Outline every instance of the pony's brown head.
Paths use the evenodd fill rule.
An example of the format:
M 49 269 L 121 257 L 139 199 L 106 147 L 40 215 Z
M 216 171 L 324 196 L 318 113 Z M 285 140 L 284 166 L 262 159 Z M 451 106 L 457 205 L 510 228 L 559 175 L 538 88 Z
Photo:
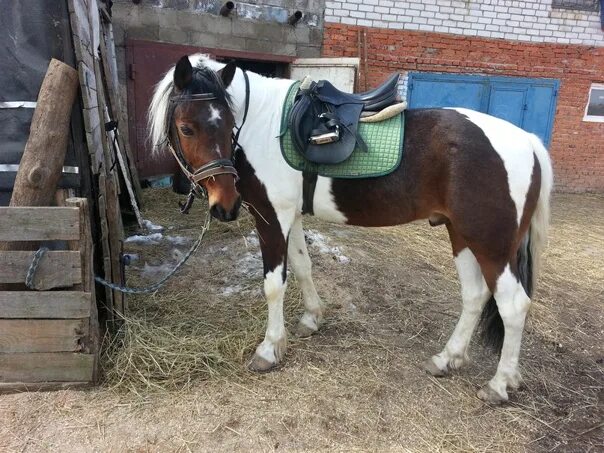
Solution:
M 183 164 L 189 167 L 189 172 L 201 178 L 196 182 L 206 190 L 212 215 L 222 221 L 231 221 L 237 218 L 242 198 L 235 187 L 237 176 L 232 164 L 233 155 L 232 134 L 235 122 L 230 103 L 230 99 L 226 89 L 232 83 L 236 70 L 235 64 L 229 63 L 222 69 L 216 72 L 207 67 L 192 67 L 188 57 L 184 56 L 176 64 L 173 77 L 173 89 L 170 101 L 170 109 L 168 131 L 169 142 L 175 150 Z M 225 168 L 230 168 L 232 172 L 223 172 Z

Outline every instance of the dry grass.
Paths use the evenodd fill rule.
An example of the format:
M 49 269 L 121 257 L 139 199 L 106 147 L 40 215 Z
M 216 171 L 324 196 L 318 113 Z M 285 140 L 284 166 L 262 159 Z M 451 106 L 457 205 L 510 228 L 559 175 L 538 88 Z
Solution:
M 495 372 L 496 358 L 476 344 L 472 348 L 473 364 L 444 380 L 427 377 L 420 363 L 443 346 L 459 314 L 459 287 L 445 230 L 417 223 L 398 228 L 364 229 L 335 226 L 308 219 L 305 227 L 321 232 L 352 261 L 344 265 L 311 243 L 315 283 L 327 306 L 326 323 L 320 333 L 306 340 L 291 338 L 287 358 L 278 372 L 260 375 L 248 372 L 244 365 L 265 331 L 266 308 L 262 291 L 261 266 L 249 216 L 234 224 L 213 223 L 207 241 L 180 274 L 156 295 L 129 297 L 129 312 L 121 332 L 105 349 L 103 361 L 107 379 L 101 388 L 87 392 L 63 392 L 6 396 L 0 399 L 0 450 L 31 451 L 261 451 L 290 450 L 447 452 L 452 451 L 602 451 L 604 324 L 604 197 L 588 195 L 557 195 L 554 199 L 551 241 L 525 337 L 521 361 L 525 387 L 511 394 L 511 403 L 502 408 L 492 408 L 475 398 L 475 392 Z M 195 237 L 204 216 L 199 204 L 188 217 L 176 213 L 176 197 L 168 191 L 147 191 L 147 218 L 165 226 L 175 226 L 165 234 Z M 140 260 L 128 270 L 130 285 L 158 279 L 161 273 L 141 275 L 144 264 L 174 263 L 178 256 L 166 241 L 156 246 L 129 246 L 129 252 L 140 253 Z M 293 325 L 301 313 L 301 293 L 291 275 L 286 298 L 286 320 Z M 187 244 L 175 248 L 186 251 Z

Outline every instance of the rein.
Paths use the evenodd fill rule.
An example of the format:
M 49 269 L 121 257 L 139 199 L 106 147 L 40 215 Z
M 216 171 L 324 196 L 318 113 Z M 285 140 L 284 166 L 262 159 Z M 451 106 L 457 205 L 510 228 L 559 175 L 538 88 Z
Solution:
M 167 126 L 168 130 L 167 139 L 167 144 L 169 149 L 187 178 L 191 183 L 191 191 L 185 203 L 181 205 L 181 212 L 186 214 L 191 208 L 193 201 L 196 196 L 206 197 L 206 189 L 200 184 L 205 180 L 221 174 L 231 174 L 238 181 L 238 174 L 234 164 L 237 152 L 242 148 L 238 141 L 241 130 L 246 120 L 249 108 L 249 96 L 250 92 L 249 79 L 246 71 L 243 70 L 246 88 L 245 95 L 244 113 L 241 125 L 239 127 L 235 126 L 236 132 L 232 132 L 231 137 L 231 159 L 219 159 L 213 160 L 194 171 L 186 160 L 183 153 L 177 131 L 175 131 L 175 138 L 174 145 L 170 137 L 170 132 L 175 106 L 171 108 Z M 171 104 L 176 104 L 180 102 L 193 102 L 200 101 L 205 102 L 218 99 L 213 93 L 201 93 L 183 96 L 175 96 L 170 99 Z

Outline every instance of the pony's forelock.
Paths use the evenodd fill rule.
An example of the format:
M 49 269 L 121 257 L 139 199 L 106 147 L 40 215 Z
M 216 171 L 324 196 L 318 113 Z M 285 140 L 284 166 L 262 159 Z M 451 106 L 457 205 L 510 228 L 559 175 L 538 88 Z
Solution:
M 173 80 L 174 76 L 174 67 L 171 67 L 166 73 L 162 79 L 156 84 L 147 114 L 149 138 L 152 149 L 152 154 L 156 155 L 165 149 L 167 142 L 167 130 L 166 126 L 169 112 L 170 96 L 173 90 L 174 86 Z M 196 54 L 188 56 L 193 67 L 199 68 L 204 66 L 214 71 L 220 70 L 224 65 L 215 61 L 211 60 L 209 56 L 204 54 Z

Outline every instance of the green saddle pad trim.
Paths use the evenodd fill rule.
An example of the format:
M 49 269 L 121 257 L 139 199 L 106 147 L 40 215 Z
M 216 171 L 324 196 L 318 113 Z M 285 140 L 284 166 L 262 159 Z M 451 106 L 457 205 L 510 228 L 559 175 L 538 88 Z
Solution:
M 359 123 L 358 131 L 367 145 L 368 153 L 356 148 L 348 159 L 338 164 L 329 165 L 312 163 L 295 149 L 288 123 L 289 112 L 293 104 L 300 82 L 296 82 L 291 86 L 285 99 L 282 113 L 280 141 L 282 154 L 287 163 L 293 168 L 300 171 L 308 170 L 318 173 L 320 176 L 349 179 L 385 176 L 398 168 L 402 159 L 404 135 L 404 112 L 389 119 L 376 123 Z

